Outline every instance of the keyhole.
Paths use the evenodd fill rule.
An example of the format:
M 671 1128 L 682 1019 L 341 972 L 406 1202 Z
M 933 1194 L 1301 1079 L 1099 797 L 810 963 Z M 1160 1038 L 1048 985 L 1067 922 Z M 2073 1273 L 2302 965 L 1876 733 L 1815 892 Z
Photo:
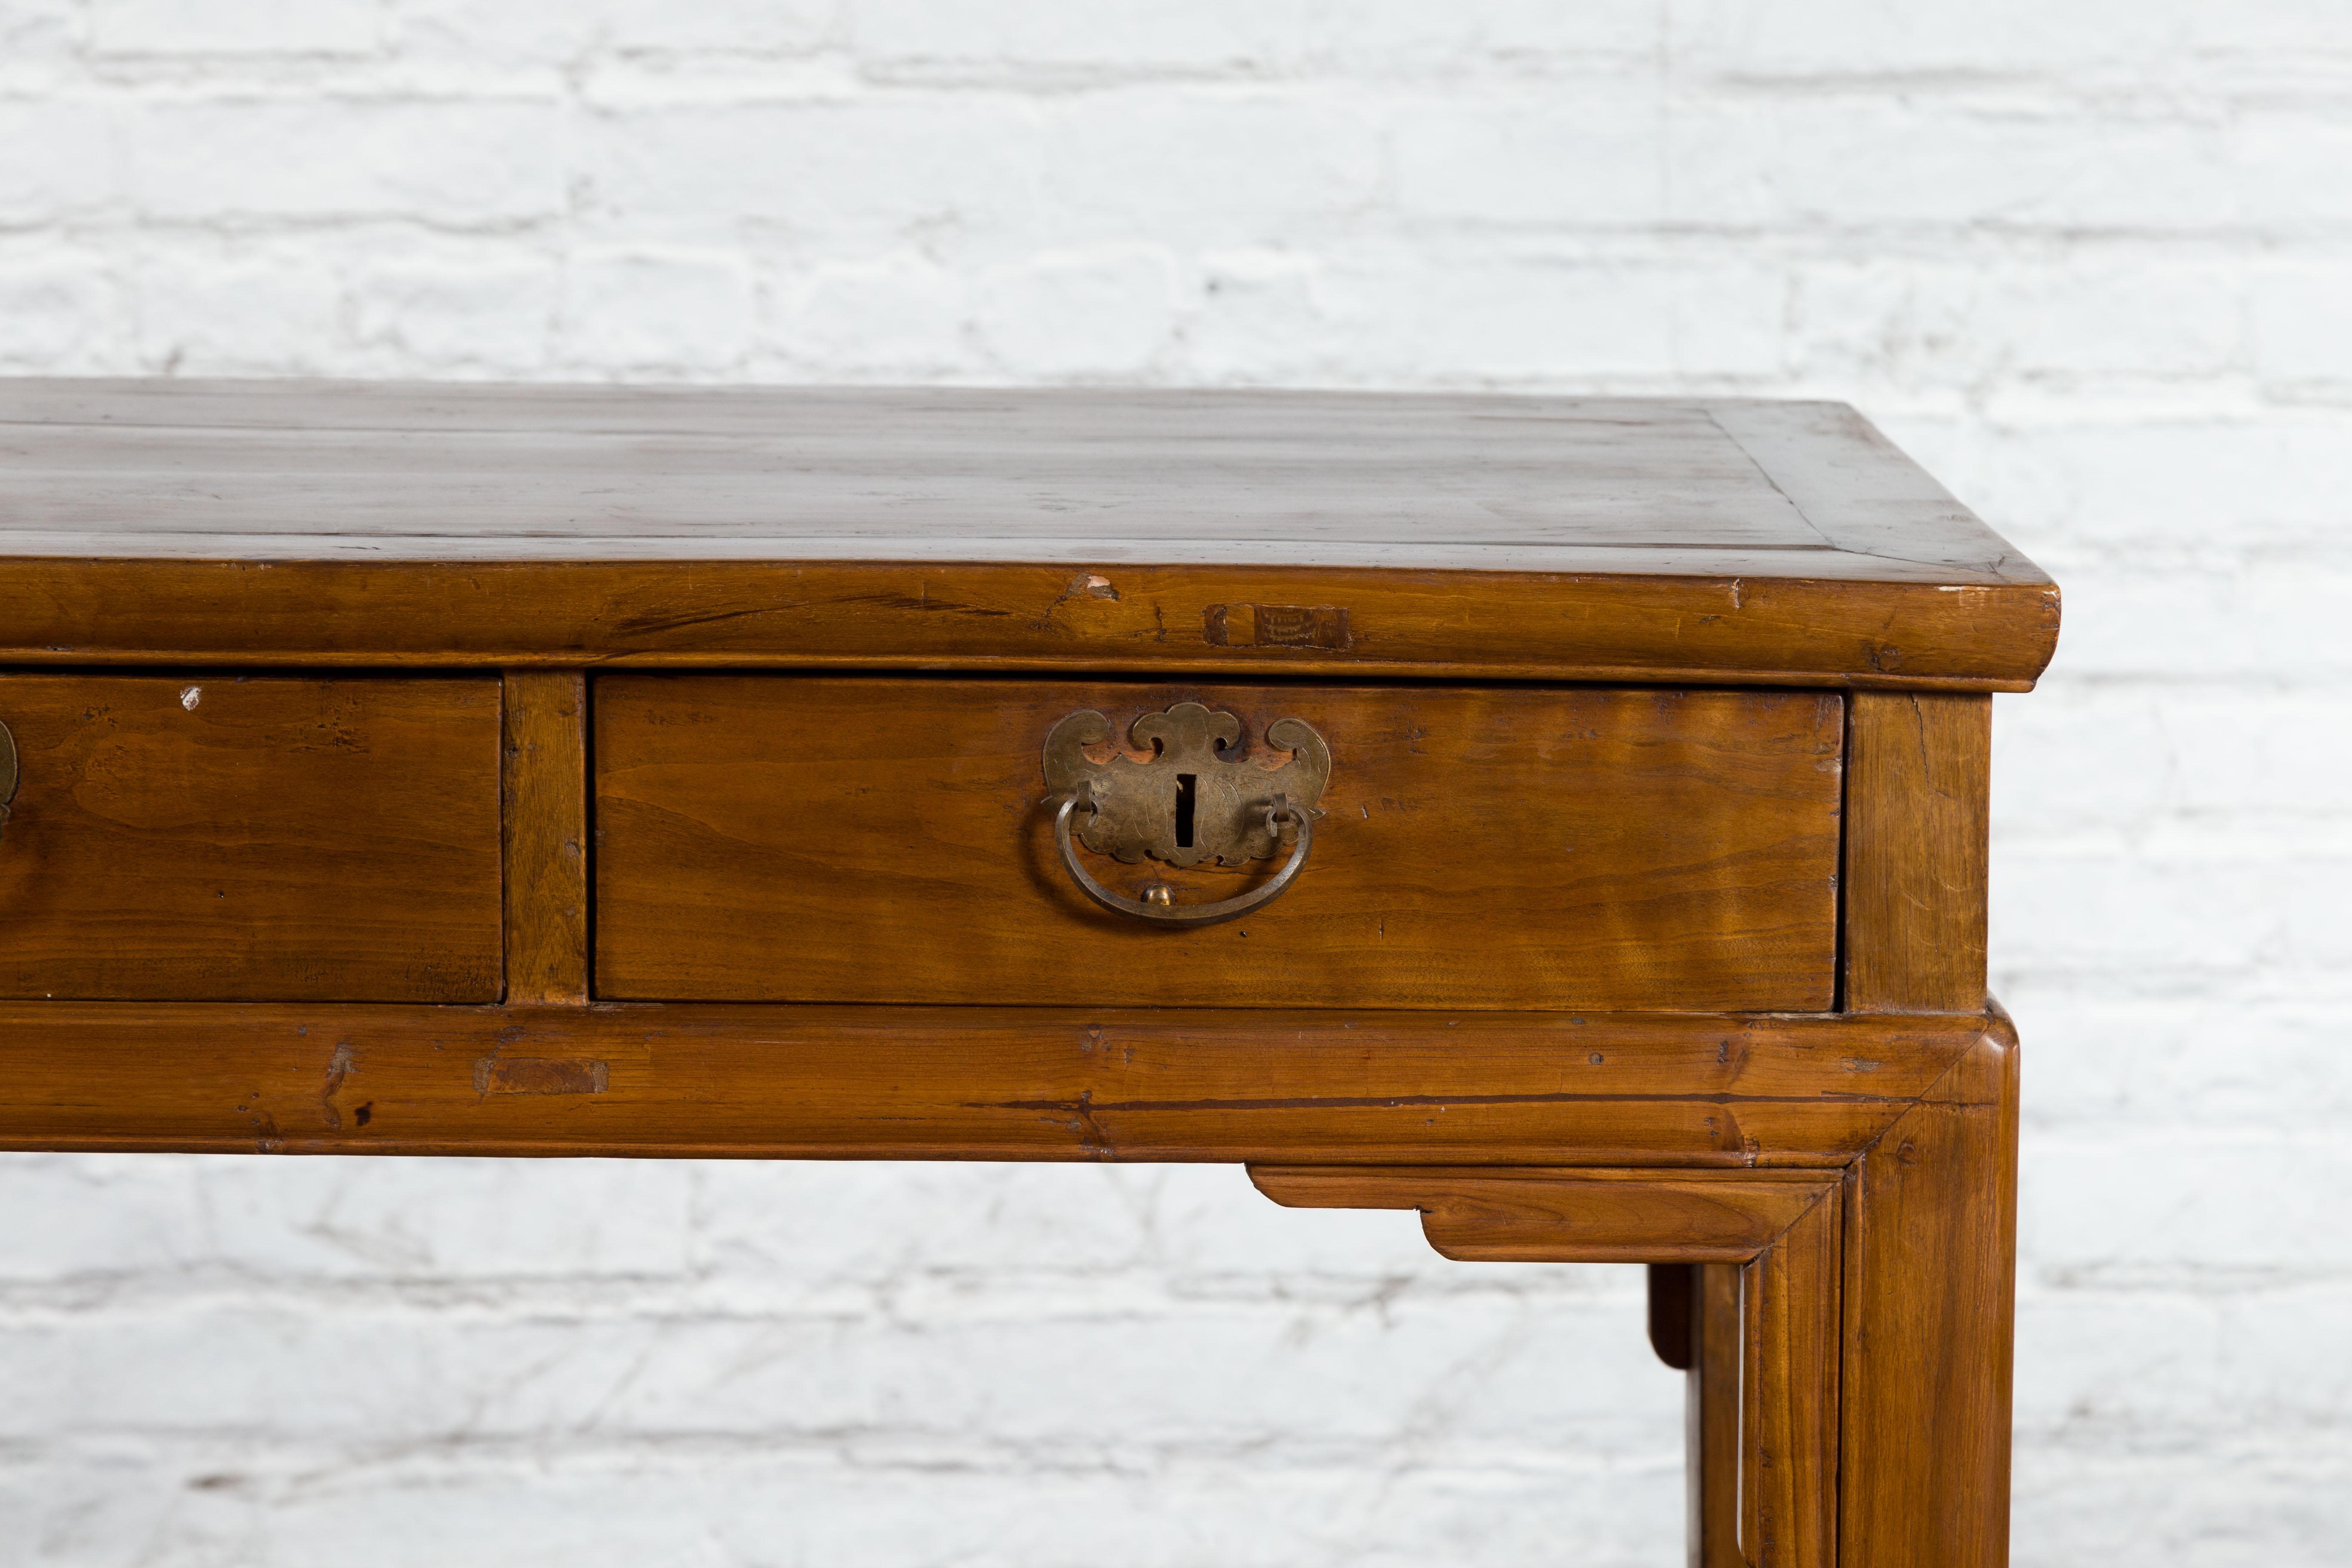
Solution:
M 1178 847 L 1188 848 L 1193 846 L 1196 790 L 1196 775 L 1190 773 L 1178 773 L 1175 809 L 1175 842 Z

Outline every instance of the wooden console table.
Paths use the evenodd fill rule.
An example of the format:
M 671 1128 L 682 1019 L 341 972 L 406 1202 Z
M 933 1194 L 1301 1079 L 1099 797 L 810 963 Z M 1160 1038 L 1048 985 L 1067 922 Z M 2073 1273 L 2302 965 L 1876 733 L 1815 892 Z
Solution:
M 1989 694 L 2029 689 L 2053 650 L 2057 589 L 1850 411 L 1836 405 L 1224 393 L 688 391 L 20 382 L 0 386 L 0 1144 L 10 1149 L 1239 1162 L 1282 1205 L 1412 1208 L 1447 1257 L 1652 1263 L 1652 1337 L 1691 1377 L 1694 1562 L 1975 1568 L 2006 1559 L 2018 1047 L 1984 987 Z

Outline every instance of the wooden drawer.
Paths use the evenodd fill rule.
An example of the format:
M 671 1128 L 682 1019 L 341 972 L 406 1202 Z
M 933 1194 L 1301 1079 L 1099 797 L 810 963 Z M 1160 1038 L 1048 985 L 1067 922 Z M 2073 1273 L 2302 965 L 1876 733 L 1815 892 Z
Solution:
M 332 679 L 13 674 L 0 677 L 0 715 L 19 751 L 21 780 L 0 843 L 0 994 L 11 998 L 491 1002 L 500 994 L 499 687 L 496 679 Z
M 595 990 L 605 998 L 1119 1005 L 1818 1010 L 1832 1002 L 1843 701 L 1832 693 L 1738 689 L 1382 686 L 1185 686 L 1113 682 L 625 674 L 593 680 Z M 1276 720 L 1302 719 L 1328 741 L 1333 763 L 1309 861 L 1280 900 L 1230 924 L 1170 931 L 1102 910 L 1080 895 L 1057 858 L 1040 751 L 1055 722 L 1076 710 L 1099 710 L 1123 740 L 1133 719 L 1189 700 L 1236 715 L 1255 752 Z M 1084 856 L 1095 876 L 1119 891 L 1160 880 L 1180 901 L 1221 899 L 1269 876 L 1276 862 L 1188 870 Z

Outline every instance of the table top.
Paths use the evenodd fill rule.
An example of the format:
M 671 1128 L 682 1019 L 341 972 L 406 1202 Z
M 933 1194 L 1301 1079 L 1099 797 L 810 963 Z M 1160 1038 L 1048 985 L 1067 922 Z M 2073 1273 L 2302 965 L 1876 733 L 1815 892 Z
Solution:
M 1055 599 L 1096 570 L 1097 596 L 1118 599 L 1141 568 L 1227 574 L 1178 606 L 1198 623 L 1209 599 L 1367 605 L 1383 593 L 1501 594 L 1524 640 L 1530 616 L 1587 615 L 1597 595 L 1675 599 L 1688 625 L 1618 658 L 1580 657 L 1571 665 L 1601 671 L 1657 663 L 1657 639 L 1743 643 L 1690 662 L 1756 677 L 1823 673 L 2030 685 L 2056 634 L 2051 582 L 1851 409 L 1840 404 L 1255 391 L 715 388 L 236 382 L 0 380 L 0 584 L 53 605 L 89 592 L 88 569 L 106 563 L 413 566 L 903 563 L 925 574 L 890 589 L 927 611 L 945 567 L 1038 569 Z M 1780 641 L 1792 599 L 1759 619 L 1748 600 L 1776 584 L 1854 591 L 1843 613 L 1881 627 L 1873 648 L 1791 655 Z M 1348 637 L 1356 657 L 1501 669 L 1513 661 L 1424 638 L 1378 646 L 1398 616 L 1359 607 Z M 0 639 L 29 653 L 123 646 L 122 626 L 92 611 Z M 943 604 L 1027 592 L 968 572 Z M 706 656 L 829 653 L 825 647 L 698 646 Z M 589 637 L 596 658 L 679 652 Z M 219 616 L 247 615 L 250 587 L 215 594 Z M 186 582 L 154 570 L 135 577 L 142 588 Z M 1557 662 L 1540 652 L 1517 663 L 1547 674 Z M 1154 601 L 1160 641 L 1173 603 Z
M 328 558 L 815 559 L 1192 563 L 1777 576 L 1968 584 L 2040 584 L 2048 580 L 1849 408 L 1835 404 L 1223 391 L 549 387 L 343 384 L 17 381 L 0 383 L 0 553 Z

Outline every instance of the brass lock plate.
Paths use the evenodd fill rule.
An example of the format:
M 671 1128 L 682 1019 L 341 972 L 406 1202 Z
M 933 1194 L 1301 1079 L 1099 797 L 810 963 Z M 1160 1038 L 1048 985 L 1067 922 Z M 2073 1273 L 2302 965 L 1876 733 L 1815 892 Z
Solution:
M 1154 753 L 1142 762 L 1122 752 L 1098 763 L 1085 750 L 1110 740 L 1114 729 L 1106 715 L 1091 710 L 1070 713 L 1056 722 L 1045 742 L 1044 763 L 1050 795 L 1058 800 L 1087 791 L 1094 808 L 1077 836 L 1088 849 L 1130 865 L 1150 858 L 1183 868 L 1212 860 L 1229 867 L 1273 858 L 1296 838 L 1296 826 L 1273 818 L 1277 795 L 1294 811 L 1314 818 L 1331 768 L 1328 746 L 1316 731 L 1295 717 L 1277 720 L 1265 731 L 1266 746 L 1289 757 L 1272 768 L 1239 751 L 1244 727 L 1240 718 L 1190 701 L 1137 718 L 1128 731 L 1133 747 Z

